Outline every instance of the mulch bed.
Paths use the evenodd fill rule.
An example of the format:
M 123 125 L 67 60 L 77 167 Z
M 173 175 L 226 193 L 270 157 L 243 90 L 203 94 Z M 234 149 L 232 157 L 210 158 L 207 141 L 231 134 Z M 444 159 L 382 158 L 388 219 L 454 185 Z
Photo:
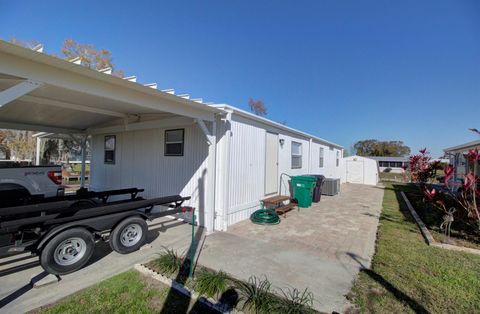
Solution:
M 478 249 L 480 249 L 480 231 L 473 220 L 461 216 L 461 210 L 457 210 L 454 216 L 455 221 L 451 224 L 451 236 L 450 241 L 447 241 L 443 231 L 439 228 L 443 221 L 444 212 L 424 200 L 424 197 L 418 187 L 412 184 L 405 193 L 422 220 L 431 232 L 436 241 L 461 246 Z

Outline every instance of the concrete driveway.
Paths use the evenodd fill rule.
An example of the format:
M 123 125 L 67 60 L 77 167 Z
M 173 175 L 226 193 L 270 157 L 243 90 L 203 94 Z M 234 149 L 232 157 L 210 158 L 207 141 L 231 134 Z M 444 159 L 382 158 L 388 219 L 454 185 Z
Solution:
M 259 226 L 245 221 L 231 227 L 228 232 L 217 232 L 207 237 L 201 253 L 199 263 L 214 269 L 223 270 L 240 279 L 246 280 L 252 275 L 266 275 L 276 287 L 294 287 L 300 289 L 310 288 L 315 297 L 315 308 L 327 312 L 334 310 L 342 312 L 346 301 L 344 297 L 349 291 L 353 280 L 356 276 L 362 264 L 368 266 L 373 253 L 376 232 L 383 194 L 382 188 L 348 184 L 342 186 L 340 195 L 332 197 L 322 196 L 321 202 L 308 209 L 290 211 L 278 226 Z M 38 288 L 32 288 L 30 279 L 38 280 L 47 276 L 38 264 L 38 258 L 23 254 L 0 259 L 0 313 L 22 313 L 53 302 L 129 269 L 134 265 L 151 259 L 165 246 L 184 253 L 189 246 L 191 238 L 191 226 L 173 219 L 162 218 L 150 222 L 149 245 L 134 253 L 123 255 L 111 251 L 108 244 L 100 242 L 89 265 L 75 273 L 63 276 L 59 282 Z
M 288 287 L 302 290 L 307 288 L 315 295 L 314 305 L 317 310 L 328 312 L 334 311 L 343 312 L 346 304 L 345 295 L 350 291 L 352 283 L 362 266 L 368 267 L 374 252 L 376 233 L 383 196 L 383 188 L 363 185 L 345 184 L 341 188 L 341 194 L 333 197 L 322 196 L 321 202 L 307 209 L 295 210 L 287 214 L 287 218 L 282 220 L 279 225 L 269 226 L 254 225 L 249 221 L 244 221 L 233 226 L 226 232 L 215 233 L 207 238 L 200 257 L 200 263 L 211 268 L 225 271 L 240 279 L 247 280 L 251 275 L 266 276 L 274 286 L 282 288 Z
M 107 243 L 99 242 L 89 265 L 74 273 L 63 276 L 59 282 L 37 288 L 32 288 L 31 279 L 40 280 L 47 275 L 39 265 L 38 258 L 25 254 L 17 255 L 6 258 L 0 259 L 0 313 L 22 313 L 56 301 L 75 292 L 90 286 L 131 268 L 136 264 L 150 259 L 156 254 L 160 252 L 163 246 L 175 249 L 180 253 L 187 250 L 190 244 L 191 236 L 191 226 L 173 219 L 161 218 L 150 222 L 148 244 L 138 251 L 127 255 L 122 255 L 112 251 Z

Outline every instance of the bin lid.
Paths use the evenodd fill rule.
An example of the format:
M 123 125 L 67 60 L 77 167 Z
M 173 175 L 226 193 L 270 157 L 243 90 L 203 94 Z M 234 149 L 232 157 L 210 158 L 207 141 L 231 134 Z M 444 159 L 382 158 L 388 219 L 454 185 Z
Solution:
M 325 176 L 324 175 L 316 174 L 308 174 L 303 176 L 308 176 L 315 177 L 317 181 L 317 182 L 321 182 L 325 180 Z
M 313 176 L 302 175 L 300 176 L 291 176 L 292 180 L 297 181 L 315 182 L 317 181 L 317 178 Z

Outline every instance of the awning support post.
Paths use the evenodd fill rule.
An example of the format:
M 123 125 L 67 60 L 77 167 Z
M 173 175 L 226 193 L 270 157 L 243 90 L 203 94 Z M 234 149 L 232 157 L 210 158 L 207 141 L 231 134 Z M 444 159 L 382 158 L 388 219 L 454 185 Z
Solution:
M 85 185 L 85 181 L 86 163 L 86 159 L 87 153 L 86 148 L 87 140 L 87 136 L 84 136 L 81 142 L 82 159 L 81 164 L 81 170 L 80 185 L 80 189 L 84 189 Z
M 207 213 L 207 209 L 209 210 L 206 216 L 206 223 L 205 223 L 208 233 L 213 232 L 215 223 L 215 212 L 216 208 L 215 203 L 215 193 L 216 185 L 215 187 L 216 175 L 216 132 L 217 134 L 216 125 L 216 116 L 211 123 L 211 132 L 207 127 L 205 123 L 202 119 L 197 119 L 195 120 L 199 127 L 205 135 L 208 146 L 207 176 L 207 191 L 206 200 L 207 198 L 204 214 Z
M 41 137 L 36 137 L 36 149 L 35 160 L 35 164 L 36 166 L 40 166 L 40 162 L 41 146 Z

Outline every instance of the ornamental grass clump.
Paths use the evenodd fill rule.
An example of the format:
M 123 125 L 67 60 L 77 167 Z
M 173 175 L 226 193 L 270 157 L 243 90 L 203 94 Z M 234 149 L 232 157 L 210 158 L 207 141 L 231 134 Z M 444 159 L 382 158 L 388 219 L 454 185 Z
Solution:
M 277 313 L 292 314 L 299 314 L 314 313 L 316 312 L 310 308 L 313 304 L 313 294 L 307 289 L 301 291 L 295 288 L 292 289 L 288 288 L 286 289 L 282 289 L 280 290 L 283 295 L 283 299 L 275 305 L 275 309 Z
M 202 271 L 196 278 L 196 284 L 195 288 L 198 293 L 205 295 L 212 298 L 217 297 L 221 294 L 227 290 L 230 280 L 228 276 L 225 272 L 221 271 L 215 272 L 217 271 Z
M 274 298 L 272 294 L 272 286 L 269 280 L 265 276 L 263 279 L 253 276 L 249 278 L 248 282 L 241 281 L 237 282 L 236 287 L 239 291 L 240 295 L 240 300 L 243 301 L 243 310 L 247 310 L 254 313 L 269 313 L 273 312 L 275 303 Z
M 182 258 L 178 256 L 175 250 L 164 248 L 164 252 L 160 253 L 159 258 L 153 261 L 153 265 L 158 268 L 161 273 L 167 275 L 171 275 L 179 272 L 181 268 L 182 264 Z

